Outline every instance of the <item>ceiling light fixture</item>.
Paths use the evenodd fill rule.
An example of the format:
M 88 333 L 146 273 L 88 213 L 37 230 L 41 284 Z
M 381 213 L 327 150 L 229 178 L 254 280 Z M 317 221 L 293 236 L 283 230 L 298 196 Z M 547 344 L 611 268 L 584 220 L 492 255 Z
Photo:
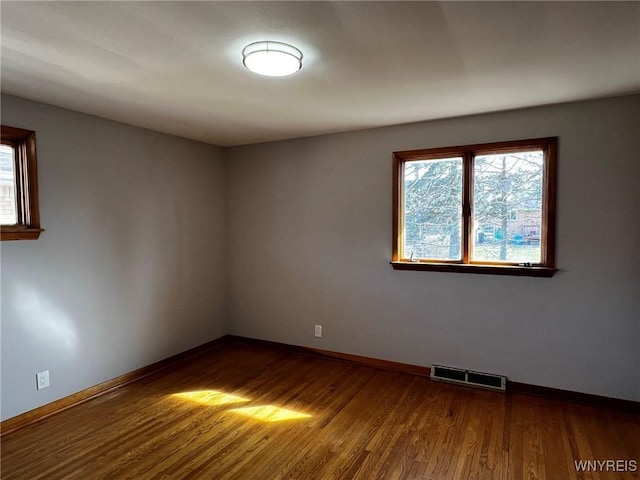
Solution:
M 302 65 L 302 52 L 294 46 L 279 42 L 269 41 L 262 41 L 249 44 L 242 51 L 244 66 L 253 72 L 261 75 L 272 76 L 284 76 L 292 74 L 301 69 Z

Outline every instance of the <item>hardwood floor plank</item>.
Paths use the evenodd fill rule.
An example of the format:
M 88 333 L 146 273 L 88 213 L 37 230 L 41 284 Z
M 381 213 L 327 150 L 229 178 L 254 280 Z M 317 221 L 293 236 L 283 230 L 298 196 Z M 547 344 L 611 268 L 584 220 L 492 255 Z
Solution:
M 340 479 L 344 480 L 559 479 L 639 479 L 638 472 L 576 472 L 575 460 L 634 460 L 640 464 L 640 415 L 512 393 L 506 394 L 430 381 L 427 377 L 306 355 L 262 345 L 230 343 L 118 389 L 2 437 L 1 472 L 5 480 L 120 480 L 124 479 L 309 480 Z

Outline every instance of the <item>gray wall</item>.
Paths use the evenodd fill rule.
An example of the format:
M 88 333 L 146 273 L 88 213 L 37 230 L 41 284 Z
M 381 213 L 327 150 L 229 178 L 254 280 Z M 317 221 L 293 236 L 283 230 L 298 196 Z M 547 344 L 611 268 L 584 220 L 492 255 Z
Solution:
M 235 334 L 421 365 L 436 363 L 503 374 L 515 381 L 640 401 L 640 227 L 639 96 L 634 96 L 439 121 L 236 148 L 226 151 L 231 332 Z M 391 245 L 391 151 L 530 138 L 559 136 L 558 218 L 557 263 L 561 271 L 550 279 L 393 270 L 389 264 Z M 322 340 L 313 337 L 315 323 L 325 326 Z
M 2 420 L 222 336 L 226 331 L 224 241 L 224 165 L 219 148 L 9 96 L 2 96 L 2 124 L 35 130 L 37 135 L 41 221 L 46 230 L 37 241 L 1 242 L 2 337 Z M 35 390 L 35 373 L 49 369 L 52 387 L 39 391 Z
M 37 130 L 42 225 L 46 230 L 38 241 L 1 242 L 2 420 L 229 333 L 421 365 L 439 363 L 508 375 L 511 380 L 640 401 L 640 188 L 638 117 L 640 95 L 235 148 L 226 150 L 8 96 L 2 96 L 2 123 Z M 389 264 L 391 244 L 391 151 L 539 137 L 559 136 L 558 274 L 551 279 L 508 277 L 433 272 L 393 271 Z M 51 371 L 51 388 L 35 391 L 35 372 Z M 312 337 L 315 323 L 325 326 L 322 340 Z

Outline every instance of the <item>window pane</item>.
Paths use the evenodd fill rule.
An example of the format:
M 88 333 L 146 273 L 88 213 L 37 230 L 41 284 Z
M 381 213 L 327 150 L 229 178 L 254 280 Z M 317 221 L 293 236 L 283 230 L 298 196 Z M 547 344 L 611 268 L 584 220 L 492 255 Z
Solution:
M 518 263 L 541 263 L 541 257 L 543 166 L 544 159 L 542 151 L 476 156 L 474 162 L 474 181 L 473 198 L 474 204 L 472 260 Z
M 403 256 L 407 258 L 420 259 L 461 260 L 462 216 L 462 157 L 431 160 L 413 161 L 405 162 L 404 191 L 403 231 L 404 235 Z
M 16 201 L 15 190 L 15 177 L 14 148 L 3 144 L 0 148 L 0 224 L 5 225 L 13 225 L 17 223 Z

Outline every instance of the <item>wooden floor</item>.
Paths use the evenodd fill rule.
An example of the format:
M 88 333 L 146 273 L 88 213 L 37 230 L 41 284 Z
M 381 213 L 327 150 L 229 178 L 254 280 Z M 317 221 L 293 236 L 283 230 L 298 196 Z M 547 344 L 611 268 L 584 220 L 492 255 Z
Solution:
M 640 460 L 640 416 L 516 394 L 505 394 L 433 382 L 424 377 L 379 370 L 257 346 L 230 343 L 173 368 L 9 434 L 1 439 L 2 479 L 83 479 L 231 479 L 235 480 L 316 479 L 554 479 L 640 479 L 639 472 L 577 472 L 574 460 Z

